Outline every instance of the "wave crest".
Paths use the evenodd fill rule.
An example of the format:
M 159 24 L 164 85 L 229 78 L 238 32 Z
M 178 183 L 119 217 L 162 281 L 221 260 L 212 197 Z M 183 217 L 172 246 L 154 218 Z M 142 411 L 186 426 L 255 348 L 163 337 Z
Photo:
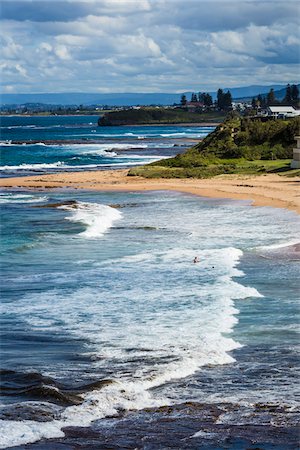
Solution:
M 108 229 L 112 227 L 113 223 L 117 220 L 121 219 L 122 213 L 116 209 L 106 205 L 93 203 L 77 202 L 76 205 L 67 205 L 57 207 L 71 212 L 71 216 L 65 218 L 72 222 L 78 222 L 83 224 L 87 227 L 85 231 L 79 234 L 80 236 L 88 238 L 97 238 L 102 236 Z

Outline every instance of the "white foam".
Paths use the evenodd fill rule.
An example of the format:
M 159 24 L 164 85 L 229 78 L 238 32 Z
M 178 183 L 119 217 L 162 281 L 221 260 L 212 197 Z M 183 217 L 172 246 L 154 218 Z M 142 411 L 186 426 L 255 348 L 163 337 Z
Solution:
M 201 430 L 189 437 L 192 438 L 196 438 L 201 437 L 207 439 L 213 439 L 217 437 L 218 435 L 217 433 L 209 432 Z
M 298 239 L 294 239 L 287 241 L 283 242 L 279 242 L 279 243 L 266 246 L 257 247 L 257 249 L 262 250 L 274 250 L 292 246 L 298 244 L 300 244 L 299 237 Z
M 242 254 L 241 249 L 231 248 L 202 250 L 200 264 L 191 263 L 197 250 L 175 249 L 145 253 L 103 261 L 103 266 L 90 269 L 89 276 L 93 270 L 96 278 L 103 270 L 120 271 L 121 276 L 125 270 L 127 291 L 119 287 L 122 277 L 114 290 L 108 290 L 100 285 L 82 288 L 70 293 L 63 292 L 59 289 L 44 293 L 32 294 L 16 304 L 2 305 L 6 312 L 18 315 L 32 328 L 37 327 L 57 334 L 62 326 L 65 332 L 89 343 L 97 356 L 106 356 L 90 363 L 97 367 L 103 365 L 114 370 L 116 382 L 83 395 L 84 403 L 66 408 L 59 419 L 48 423 L 37 423 L 32 421 L 9 422 L 15 433 L 4 438 L 5 446 L 20 445 L 47 437 L 62 437 L 62 428 L 68 426 L 89 426 L 93 420 L 116 414 L 120 409 L 138 409 L 169 404 L 171 400 L 163 395 L 153 394 L 151 388 L 161 386 L 174 379 L 181 379 L 191 375 L 207 364 L 228 364 L 234 361 L 229 352 L 242 346 L 228 335 L 237 322 L 238 311 L 234 305 L 233 298 L 261 297 L 256 289 L 239 284 L 231 278 L 244 275 L 236 267 Z M 91 203 L 79 203 L 77 210 L 69 206 L 62 207 L 72 214 L 69 220 L 86 223 L 88 236 L 100 236 L 120 215 L 119 211 L 108 206 Z M 166 279 L 162 285 L 159 281 L 151 285 L 151 290 L 146 286 L 135 285 L 130 276 L 136 274 L 137 267 L 142 278 L 144 272 L 158 266 L 163 274 L 170 266 L 185 278 L 191 276 L 188 292 L 186 283 L 169 284 Z M 127 348 L 135 348 L 136 354 L 144 356 L 151 364 L 141 362 L 138 367 L 122 369 L 122 362 L 128 360 Z M 6 424 L 3 433 L 7 432 Z M 103 225 L 103 219 L 108 221 Z
M 95 150 L 84 151 L 79 154 L 85 155 L 96 156 L 101 156 L 105 157 L 112 158 L 117 156 L 117 153 L 112 151 L 107 152 L 109 151 L 102 149 L 93 149 Z
M 12 166 L 8 165 L 4 166 L 0 166 L 0 172 L 16 171 L 31 170 L 37 171 L 41 170 L 64 169 L 76 170 L 81 169 L 93 169 L 101 167 L 112 167 L 133 166 L 137 165 L 137 161 L 127 161 L 127 158 L 125 157 L 126 162 L 117 162 L 110 164 L 100 164 L 102 163 L 94 164 L 70 165 L 65 164 L 64 162 L 59 161 L 55 163 L 51 163 L 49 164 L 45 163 L 35 164 L 23 164 L 16 166 Z M 145 163 L 153 161 L 152 157 L 145 156 L 142 160 Z M 155 158 L 158 160 L 163 158 L 159 158 Z
M 164 133 L 160 134 L 161 137 L 170 138 L 201 138 L 206 136 L 208 134 L 204 132 L 194 133 L 196 132 L 192 133 L 180 132 L 182 133 Z
M 34 203 L 47 201 L 48 197 L 46 196 L 37 196 L 26 194 L 22 194 L 4 193 L 0 193 L 0 204 L 11 203 Z
M 160 402 L 155 400 L 137 384 L 135 387 L 120 383 L 116 383 L 105 387 L 99 391 L 94 391 L 90 392 L 84 396 L 85 400 L 81 407 L 75 406 L 68 407 L 62 415 L 61 419 L 50 422 L 36 422 L 31 420 L 19 421 L 6 421 L 0 420 L 0 448 L 5 448 L 35 442 L 43 438 L 56 438 L 65 436 L 61 428 L 69 426 L 78 426 L 82 427 L 89 426 L 93 420 L 98 419 L 117 414 L 120 409 L 141 409 L 145 407 L 150 407 L 159 406 Z M 13 433 L 10 432 L 13 428 Z
M 31 421 L 5 421 L 0 419 L 0 448 L 6 448 L 35 442 L 43 438 L 60 437 L 65 436 L 56 422 L 47 422 L 42 423 Z
M 0 145 L 5 146 L 39 146 L 48 146 L 43 142 L 32 143 L 28 142 L 16 143 L 12 143 L 12 141 L 0 141 Z
M 112 150 L 125 150 L 133 148 L 143 149 L 149 147 L 146 145 L 138 145 L 118 143 L 107 143 L 103 144 L 56 144 L 53 146 L 57 146 L 74 151 L 74 150 L 80 153 L 80 154 L 84 154 L 107 155 L 107 156 L 115 154 Z
M 29 164 L 13 165 L 9 165 L 1 166 L 1 170 L 5 171 L 16 170 L 32 170 L 49 169 L 62 168 L 69 167 L 64 164 L 64 162 L 58 161 L 54 163 L 43 163 Z M 74 166 L 69 166 L 72 167 Z
M 121 219 L 122 213 L 116 209 L 103 204 L 90 203 L 78 202 L 75 209 L 74 206 L 60 206 L 59 209 L 63 209 L 71 212 L 71 216 L 65 218 L 68 220 L 74 222 L 79 222 L 87 226 L 86 230 L 79 235 L 87 238 L 97 238 L 102 236 L 108 229 L 112 227 L 113 223 L 117 220 Z
M 13 126 L 1 127 L 2 128 L 12 129 L 25 128 L 25 129 L 28 128 L 36 128 L 38 127 L 34 124 L 30 125 L 17 125 Z

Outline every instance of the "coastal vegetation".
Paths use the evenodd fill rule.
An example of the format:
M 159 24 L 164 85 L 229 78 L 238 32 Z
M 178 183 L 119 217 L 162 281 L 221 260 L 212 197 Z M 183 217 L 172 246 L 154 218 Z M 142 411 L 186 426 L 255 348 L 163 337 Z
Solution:
M 184 108 L 176 108 L 172 109 L 157 107 L 144 107 L 142 108 L 135 108 L 117 111 L 113 111 L 105 114 L 99 118 L 98 123 L 101 126 L 137 125 L 166 124 L 182 124 L 187 123 L 216 122 L 221 122 L 224 120 L 225 114 L 219 111 L 213 111 L 204 113 L 200 112 L 189 111 Z
M 298 109 L 299 105 L 299 90 L 298 85 L 292 84 L 293 85 L 287 84 L 284 97 L 280 100 L 278 97 L 278 93 L 276 93 L 272 87 L 267 94 L 260 94 L 256 97 L 252 97 L 252 108 L 259 107 L 265 108 L 269 105 L 288 105 L 293 106 Z
M 180 103 L 167 107 L 151 106 L 153 107 L 137 106 L 121 110 L 105 113 L 98 121 L 99 126 L 141 125 L 172 124 L 178 124 L 197 123 L 210 122 L 219 123 L 223 121 L 226 115 L 232 108 L 232 97 L 229 91 L 225 92 L 218 88 L 216 101 L 214 102 L 212 96 L 207 92 L 192 93 L 190 101 L 188 101 L 186 94 L 181 94 Z
M 174 157 L 152 163 L 145 166 L 131 169 L 128 175 L 137 175 L 146 177 L 157 178 L 161 177 L 168 178 L 178 177 L 182 178 L 186 177 L 207 178 L 222 174 L 280 172 L 289 171 L 289 175 L 300 174 L 299 170 L 290 171 L 290 164 L 294 142 L 294 137 L 299 131 L 300 121 L 299 117 L 286 120 L 272 120 L 264 122 L 260 120 L 252 120 L 248 118 L 242 118 L 232 113 L 229 117 L 202 141 L 184 153 Z
M 154 165 L 148 165 L 141 167 L 137 167 L 130 169 L 127 176 L 140 176 L 146 178 L 196 178 L 203 179 L 226 174 L 254 174 L 258 175 L 266 173 L 279 173 L 288 176 L 300 176 L 300 169 L 290 169 L 290 164 L 291 160 L 283 159 L 285 160 L 267 161 L 260 160 L 248 161 L 244 159 L 226 160 L 221 160 L 216 158 L 212 159 L 207 159 L 203 158 L 196 166 L 180 167 L 173 167 Z

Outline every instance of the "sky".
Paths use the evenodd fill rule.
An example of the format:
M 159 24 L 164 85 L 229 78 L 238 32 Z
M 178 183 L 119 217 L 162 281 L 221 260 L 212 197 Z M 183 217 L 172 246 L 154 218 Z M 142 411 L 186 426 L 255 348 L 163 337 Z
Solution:
M 5 93 L 74 92 L 161 92 L 212 91 L 220 87 L 234 87 L 258 84 L 264 85 L 294 83 L 299 83 L 300 37 L 300 3 L 296 0 L 217 0 L 99 0 L 95 1 L 59 0 L 0 0 L 1 8 L 1 90 Z

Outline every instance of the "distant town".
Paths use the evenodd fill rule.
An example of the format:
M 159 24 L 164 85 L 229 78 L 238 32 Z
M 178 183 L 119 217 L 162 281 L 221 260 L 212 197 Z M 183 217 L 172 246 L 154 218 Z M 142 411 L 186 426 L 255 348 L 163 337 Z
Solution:
M 299 85 L 293 84 L 288 84 L 285 89 L 276 91 L 272 88 L 266 93 L 259 94 L 253 97 L 233 98 L 230 90 L 224 90 L 219 88 L 216 95 L 204 92 L 178 95 L 178 101 L 168 105 L 162 104 L 158 102 L 151 104 L 120 105 L 102 104 L 73 104 L 69 105 L 32 102 L 17 104 L 2 104 L 0 107 L 0 115 L 101 115 L 109 111 L 138 110 L 142 108 L 162 108 L 167 110 L 174 109 L 180 109 L 190 113 L 194 112 L 198 114 L 213 112 L 223 112 L 236 111 L 242 115 L 251 116 L 270 117 L 294 117 L 300 114 L 299 106 Z

